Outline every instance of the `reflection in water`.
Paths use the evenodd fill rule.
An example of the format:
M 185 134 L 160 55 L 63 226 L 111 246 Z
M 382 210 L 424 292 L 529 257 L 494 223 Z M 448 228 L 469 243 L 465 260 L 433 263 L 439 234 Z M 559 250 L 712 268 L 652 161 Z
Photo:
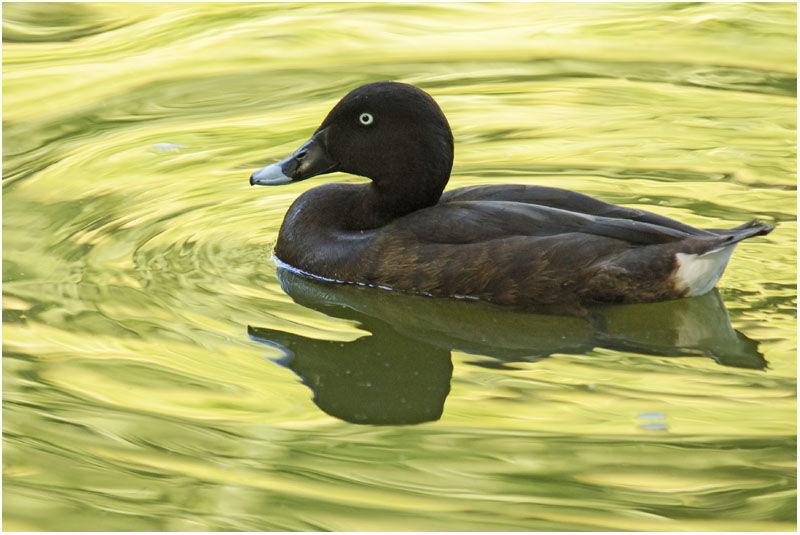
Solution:
M 327 414 L 356 424 L 409 424 L 435 420 L 441 416 L 452 373 L 451 350 L 496 357 L 498 367 L 512 361 L 541 359 L 555 353 L 585 353 L 599 347 L 663 356 L 706 356 L 725 366 L 755 369 L 767 367 L 755 341 L 732 329 L 725 306 L 716 290 L 699 297 L 657 303 L 598 307 L 579 317 L 520 313 L 486 304 L 415 296 L 309 279 L 284 268 L 277 269 L 282 288 L 298 303 L 335 317 L 357 321 L 371 335 L 349 342 L 318 340 L 286 332 L 248 326 L 251 339 L 281 350 L 285 355 L 275 361 L 292 369 L 314 391 L 314 402 Z

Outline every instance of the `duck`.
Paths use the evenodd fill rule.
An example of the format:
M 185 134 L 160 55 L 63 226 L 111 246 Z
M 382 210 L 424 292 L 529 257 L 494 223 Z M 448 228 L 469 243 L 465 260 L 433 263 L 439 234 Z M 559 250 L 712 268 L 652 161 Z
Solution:
M 549 186 L 502 184 L 470 186 L 444 191 L 450 177 L 454 156 L 454 138 L 446 117 L 432 96 L 416 86 L 394 81 L 367 83 L 348 92 L 331 110 L 306 142 L 288 157 L 251 173 L 250 185 L 274 186 L 296 182 L 329 173 L 342 172 L 370 179 L 362 183 L 326 183 L 306 190 L 291 204 L 280 227 L 273 255 L 279 265 L 313 278 L 431 296 L 479 300 L 519 308 L 581 309 L 594 304 L 645 303 L 702 295 L 712 290 L 720 279 L 737 244 L 745 239 L 770 233 L 775 226 L 754 220 L 731 229 L 700 229 L 648 211 L 615 205 L 578 192 Z

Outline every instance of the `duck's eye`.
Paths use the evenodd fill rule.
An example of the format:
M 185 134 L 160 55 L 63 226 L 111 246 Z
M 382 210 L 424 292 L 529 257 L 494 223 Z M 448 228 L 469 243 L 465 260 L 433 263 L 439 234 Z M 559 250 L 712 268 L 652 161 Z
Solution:
M 372 115 L 370 113 L 364 112 L 359 116 L 359 120 L 362 125 L 369 125 L 373 123 L 374 119 Z

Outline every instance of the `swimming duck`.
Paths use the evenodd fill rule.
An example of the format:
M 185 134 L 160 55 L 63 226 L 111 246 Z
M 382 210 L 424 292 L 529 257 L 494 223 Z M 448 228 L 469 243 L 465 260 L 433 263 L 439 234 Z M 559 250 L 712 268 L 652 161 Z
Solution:
M 312 188 L 298 197 L 290 207 L 280 229 L 274 254 L 283 265 L 317 278 L 437 296 L 479 299 L 517 307 L 580 307 L 596 303 L 650 302 L 705 294 L 718 282 L 738 241 L 771 232 L 775 226 L 753 221 L 729 230 L 698 229 L 669 218 L 641 210 L 614 205 L 577 192 L 545 186 L 499 185 L 465 187 L 443 192 L 451 172 L 454 150 L 453 135 L 444 114 L 431 96 L 410 84 L 387 81 L 367 84 L 352 90 L 334 106 L 312 137 L 286 159 L 255 171 L 250 178 L 250 185 L 280 185 L 339 170 L 371 179 L 369 183 L 353 184 L 331 183 Z

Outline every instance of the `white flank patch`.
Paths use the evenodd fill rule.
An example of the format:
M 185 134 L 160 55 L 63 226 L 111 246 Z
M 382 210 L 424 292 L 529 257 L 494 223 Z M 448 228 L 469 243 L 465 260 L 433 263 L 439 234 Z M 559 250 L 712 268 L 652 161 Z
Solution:
M 679 287 L 688 290 L 687 295 L 692 296 L 702 295 L 713 289 L 716 284 L 721 277 L 737 244 L 733 244 L 699 255 L 698 254 L 676 253 L 678 268 L 674 275 Z

